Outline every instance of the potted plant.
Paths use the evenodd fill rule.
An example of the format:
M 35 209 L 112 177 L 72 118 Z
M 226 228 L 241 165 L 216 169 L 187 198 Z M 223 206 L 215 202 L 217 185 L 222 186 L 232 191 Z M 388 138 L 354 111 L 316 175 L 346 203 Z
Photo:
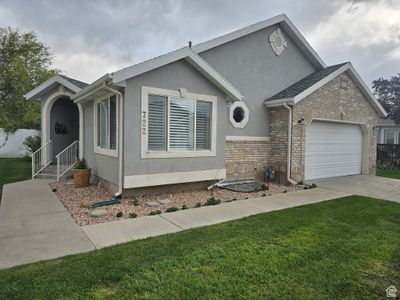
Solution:
M 86 187 L 89 185 L 91 170 L 90 168 L 87 168 L 87 164 L 85 158 L 80 158 L 82 159 L 78 159 L 74 165 L 72 172 L 73 173 L 73 177 L 75 184 L 76 187 Z

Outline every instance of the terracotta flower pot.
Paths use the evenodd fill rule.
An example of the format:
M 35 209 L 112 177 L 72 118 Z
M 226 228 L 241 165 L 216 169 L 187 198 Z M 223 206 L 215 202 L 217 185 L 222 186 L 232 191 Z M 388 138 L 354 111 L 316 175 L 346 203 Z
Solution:
M 91 172 L 91 171 L 90 167 L 89 169 L 74 169 L 72 170 L 74 182 L 76 187 L 87 187 L 89 184 Z

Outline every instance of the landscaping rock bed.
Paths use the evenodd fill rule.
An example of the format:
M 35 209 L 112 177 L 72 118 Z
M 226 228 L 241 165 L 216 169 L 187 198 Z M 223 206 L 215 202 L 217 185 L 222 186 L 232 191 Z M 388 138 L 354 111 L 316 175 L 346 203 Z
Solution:
M 205 190 L 158 194 L 159 195 L 145 195 L 134 198 L 123 198 L 119 204 L 95 208 L 107 211 L 106 215 L 92 216 L 93 209 L 89 207 L 97 202 L 111 200 L 115 197 L 103 188 L 99 188 L 95 185 L 91 185 L 85 188 L 77 188 L 68 181 L 51 183 L 50 185 L 60 200 L 70 213 L 73 219 L 80 225 L 86 225 L 144 216 L 169 211 L 174 211 L 174 208 L 182 209 L 198 207 L 204 205 L 208 199 L 213 198 L 224 202 L 261 197 L 266 197 L 275 194 L 294 191 L 301 189 L 298 187 L 293 187 L 283 186 L 276 183 L 269 183 L 269 189 L 256 192 L 237 192 L 225 189 L 217 188 L 211 191 Z M 156 202 L 160 204 L 156 207 L 149 207 L 145 202 Z M 171 200 L 170 204 L 165 200 Z

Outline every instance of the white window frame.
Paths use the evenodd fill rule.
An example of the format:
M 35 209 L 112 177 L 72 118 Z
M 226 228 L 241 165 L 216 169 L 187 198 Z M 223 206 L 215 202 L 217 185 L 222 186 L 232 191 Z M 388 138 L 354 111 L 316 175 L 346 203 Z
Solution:
M 141 129 L 140 133 L 141 137 L 141 159 L 156 158 L 170 158 L 193 157 L 201 157 L 216 156 L 217 125 L 217 97 L 215 96 L 193 93 L 189 93 L 186 89 L 174 90 L 170 90 L 151 87 L 146 86 L 142 86 L 141 105 Z M 211 145 L 210 150 L 195 150 L 197 149 L 186 151 L 174 151 L 169 149 L 169 125 L 167 129 L 167 151 L 158 151 L 148 150 L 148 99 L 149 95 L 167 96 L 169 102 L 170 97 L 178 97 L 184 99 L 198 101 L 203 101 L 212 103 L 211 128 L 211 134 L 210 141 Z M 168 112 L 168 120 L 169 118 L 169 110 Z M 196 137 L 194 137 L 194 138 L 196 142 Z
M 247 124 L 249 120 L 249 110 L 245 103 L 241 101 L 236 101 L 230 106 L 229 111 L 229 119 L 234 128 L 244 128 Z M 239 107 L 243 109 L 244 115 L 244 117 L 242 121 L 240 122 L 236 122 L 233 117 L 234 113 L 234 110 Z
M 93 108 L 94 112 L 94 153 L 95 153 L 108 156 L 117 157 L 118 157 L 119 139 L 119 96 L 114 93 L 109 93 L 105 95 L 98 98 L 94 100 L 94 104 Z M 111 149 L 101 148 L 98 144 L 98 130 L 99 132 L 98 123 L 98 110 L 97 112 L 98 103 L 104 100 L 108 99 L 109 102 L 112 96 L 116 96 L 116 149 Z

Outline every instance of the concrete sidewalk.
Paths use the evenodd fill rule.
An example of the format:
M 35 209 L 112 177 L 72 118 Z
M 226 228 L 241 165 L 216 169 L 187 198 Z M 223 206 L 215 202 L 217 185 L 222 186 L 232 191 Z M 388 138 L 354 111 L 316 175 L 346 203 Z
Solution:
M 100 224 L 83 226 L 83 230 L 97 249 L 117 244 L 153 236 L 176 232 L 192 228 L 210 225 L 237 219 L 256 214 L 289 208 L 338 198 L 351 195 L 343 192 L 315 188 L 313 189 L 266 197 L 243 200 L 225 203 L 218 205 L 191 209 L 170 213 L 164 213 L 160 215 L 143 217 L 136 219 L 109 222 Z
M 67 255 L 93 250 L 96 249 L 86 236 L 79 225 L 75 223 L 68 212 L 55 195 L 50 189 L 49 185 L 50 181 L 43 179 L 37 179 L 8 184 L 4 185 L 0 211 L 0 269 L 42 260 L 51 259 Z
M 50 189 L 48 180 L 31 180 L 5 185 L 0 209 L 0 268 L 4 268 L 88 251 L 148 237 L 181 231 L 192 228 L 210 225 L 237 219 L 252 215 L 304 205 L 338 198 L 355 194 L 370 196 L 400 202 L 400 180 L 389 179 L 370 176 L 357 175 L 353 176 L 326 179 L 317 181 L 318 188 L 259 198 L 230 202 L 214 206 L 210 206 L 151 216 L 80 227 L 73 220 L 65 208 Z

